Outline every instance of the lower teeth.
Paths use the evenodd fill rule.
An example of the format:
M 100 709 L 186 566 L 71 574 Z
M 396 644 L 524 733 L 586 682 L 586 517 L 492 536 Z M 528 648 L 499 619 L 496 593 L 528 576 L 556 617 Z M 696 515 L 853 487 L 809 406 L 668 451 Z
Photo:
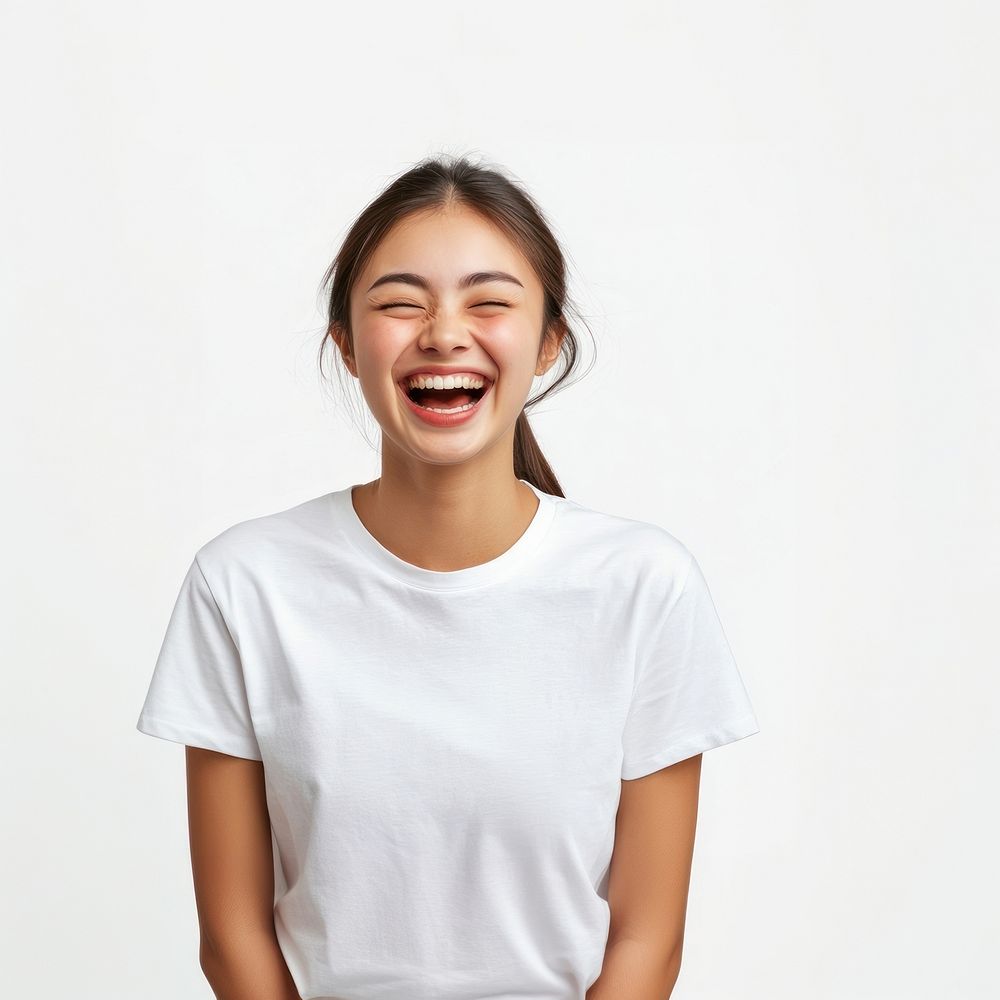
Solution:
M 422 404 L 418 404 L 422 408 L 430 410 L 434 412 L 443 413 L 456 413 L 471 409 L 477 404 L 475 403 L 470 403 L 459 407 L 449 408 L 444 408 L 429 406 Z

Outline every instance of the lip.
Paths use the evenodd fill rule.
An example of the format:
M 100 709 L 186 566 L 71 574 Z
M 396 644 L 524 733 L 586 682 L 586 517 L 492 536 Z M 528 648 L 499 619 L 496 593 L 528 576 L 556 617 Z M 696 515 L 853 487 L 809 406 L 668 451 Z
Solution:
M 470 409 L 456 413 L 439 413 L 420 406 L 412 401 L 404 390 L 400 380 L 396 382 L 397 388 L 406 406 L 414 416 L 430 426 L 442 428 L 457 426 L 465 423 L 474 418 L 479 411 L 482 403 L 489 396 L 494 384 L 492 380 L 488 380 L 483 393 Z M 431 368 L 418 369 L 413 372 L 441 373 Z M 458 368 L 451 371 L 459 371 Z M 468 371 L 466 368 L 460 371 Z

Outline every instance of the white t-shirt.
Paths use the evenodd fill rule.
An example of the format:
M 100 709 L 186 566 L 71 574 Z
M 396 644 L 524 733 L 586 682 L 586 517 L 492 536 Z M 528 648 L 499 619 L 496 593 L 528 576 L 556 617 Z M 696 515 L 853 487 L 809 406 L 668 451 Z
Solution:
M 274 919 L 278 941 L 301 997 L 358 1000 L 580 1000 L 601 971 L 609 926 L 606 888 L 622 779 L 632 779 L 760 731 L 700 567 L 685 546 L 662 527 L 594 510 L 528 484 L 540 499 L 533 521 L 511 548 L 487 563 L 449 572 L 428 570 L 397 558 L 369 533 L 353 509 L 350 486 L 282 511 L 237 523 L 198 548 L 177 598 L 136 728 L 145 734 L 263 762 L 275 865 Z

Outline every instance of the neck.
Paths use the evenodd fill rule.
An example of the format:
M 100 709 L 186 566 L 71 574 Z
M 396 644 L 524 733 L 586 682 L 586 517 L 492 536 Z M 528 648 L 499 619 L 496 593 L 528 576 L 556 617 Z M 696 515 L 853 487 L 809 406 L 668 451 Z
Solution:
M 383 461 L 383 475 L 354 489 L 352 497 L 354 508 L 368 532 L 392 553 L 407 562 L 429 570 L 447 572 L 485 563 L 503 554 L 521 537 L 535 515 L 539 502 L 531 488 L 518 480 L 509 466 L 502 470 L 476 472 L 464 466 L 432 466 L 422 462 L 418 470 L 395 471 Z

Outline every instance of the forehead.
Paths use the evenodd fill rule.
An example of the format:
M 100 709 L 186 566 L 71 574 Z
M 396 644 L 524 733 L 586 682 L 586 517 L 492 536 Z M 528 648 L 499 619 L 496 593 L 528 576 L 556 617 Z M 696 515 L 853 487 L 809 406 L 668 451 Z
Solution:
M 359 290 L 365 291 L 379 276 L 389 272 L 410 272 L 424 276 L 433 288 L 455 288 L 460 278 L 470 272 L 500 270 L 508 272 L 520 280 L 526 290 L 539 283 L 528 261 L 502 231 L 481 215 L 464 207 L 451 207 L 444 211 L 422 212 L 396 223 L 381 242 L 358 279 Z

